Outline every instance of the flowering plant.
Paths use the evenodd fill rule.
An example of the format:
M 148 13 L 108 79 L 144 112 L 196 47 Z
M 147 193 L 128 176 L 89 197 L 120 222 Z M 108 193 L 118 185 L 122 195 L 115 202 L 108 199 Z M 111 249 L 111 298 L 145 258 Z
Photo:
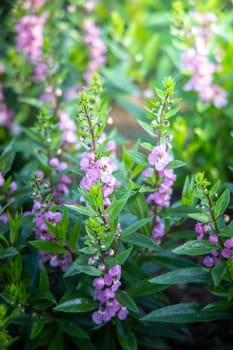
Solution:
M 113 4 L 106 2 L 106 8 L 98 1 L 63 1 L 28 0 L 16 2 L 11 11 L 5 10 L 11 20 L 3 47 L 4 56 L 0 66 L 1 79 L 0 94 L 0 349 L 83 349 L 93 350 L 114 348 L 126 350 L 147 349 L 166 349 L 187 346 L 189 335 L 193 333 L 195 325 L 224 320 L 227 330 L 230 330 L 232 314 L 233 238 L 231 215 L 231 201 L 232 183 L 221 183 L 230 171 L 230 158 L 220 156 L 219 145 L 229 142 L 229 138 L 220 137 L 214 148 L 209 147 L 208 139 L 215 136 L 221 111 L 225 117 L 230 115 L 230 94 L 225 93 L 229 82 L 220 79 L 220 67 L 223 75 L 227 65 L 219 45 L 221 62 L 211 56 L 211 45 L 215 45 L 217 17 L 203 9 L 199 6 L 200 12 L 186 12 L 178 0 L 173 3 L 173 10 L 177 17 L 173 20 L 172 29 L 182 43 L 164 44 L 165 30 L 150 41 L 155 25 L 162 27 L 161 12 L 167 27 L 169 6 L 152 1 L 138 1 L 138 8 L 131 4 Z M 140 130 L 140 138 L 130 144 L 119 131 L 110 128 L 114 106 L 110 109 L 114 94 L 114 100 L 135 113 Z M 183 47 L 175 52 L 175 66 L 165 58 L 161 60 L 154 79 L 154 57 L 158 57 L 167 50 L 173 57 L 176 46 Z M 177 55 L 181 55 L 181 70 L 176 72 L 178 84 L 169 75 L 162 79 L 162 87 L 150 88 L 177 65 Z M 192 150 L 199 151 L 205 161 L 211 150 L 211 159 L 202 168 L 199 156 Z M 202 126 L 209 131 L 197 141 L 192 139 L 193 134 L 200 136 Z M 223 134 L 229 136 L 228 125 L 222 115 Z M 212 164 L 224 171 L 220 180 L 214 180 L 221 172 L 213 172 Z M 208 346 L 214 346 L 222 340 L 217 337 L 208 341 Z M 125 124 L 125 112 L 117 115 Z M 217 125 L 207 119 L 212 115 Z M 141 99 L 146 107 L 137 106 Z M 128 16 L 134 19 L 125 25 Z M 188 82 L 183 74 L 189 73 Z M 187 38 L 187 28 L 192 29 Z M 196 288 L 198 296 L 191 293 Z M 112 8 L 111 17 L 107 10 Z M 193 173 L 184 177 L 189 170 Z

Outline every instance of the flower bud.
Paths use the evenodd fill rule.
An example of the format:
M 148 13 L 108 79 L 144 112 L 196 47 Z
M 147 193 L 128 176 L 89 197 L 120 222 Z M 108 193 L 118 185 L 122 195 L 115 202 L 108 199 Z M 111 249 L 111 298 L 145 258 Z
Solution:
M 229 215 L 225 214 L 224 213 L 223 218 L 224 222 L 227 223 L 231 220 L 230 219 Z

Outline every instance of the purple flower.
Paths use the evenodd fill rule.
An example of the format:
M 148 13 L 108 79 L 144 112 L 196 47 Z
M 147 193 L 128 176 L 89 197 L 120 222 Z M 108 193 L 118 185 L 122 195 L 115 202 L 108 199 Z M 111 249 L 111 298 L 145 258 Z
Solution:
M 10 192 L 12 193 L 16 191 L 17 190 L 17 186 L 16 182 L 11 182 L 9 188 L 10 186 Z
M 213 267 L 214 265 L 214 261 L 213 257 L 209 256 L 206 256 L 203 260 L 203 264 L 207 267 Z
M 93 322 L 97 324 L 101 324 L 103 321 L 103 314 L 101 313 L 102 312 L 96 311 L 92 313 L 92 318 Z
M 49 162 L 49 164 L 52 168 L 53 167 L 57 168 L 59 164 L 59 162 L 58 158 L 54 158 L 56 157 L 52 158 L 51 158 Z
M 66 167 L 68 167 L 66 162 L 60 162 L 57 167 L 58 172 L 60 172 L 66 169 L 68 168 Z
M 157 171 L 160 171 L 166 168 L 166 167 L 172 160 L 172 158 L 170 154 L 168 154 L 166 150 L 167 148 L 166 144 L 162 144 L 160 145 L 155 147 L 149 155 L 148 157 L 148 161 L 150 165 L 154 166 Z
M 224 247 L 226 248 L 230 248 L 228 249 L 233 248 L 233 238 L 231 238 L 229 239 L 224 242 Z
M 115 278 L 115 279 L 119 280 L 121 276 L 121 267 L 120 265 L 116 265 L 109 270 L 109 274 L 110 276 Z
M 221 254 L 224 258 L 228 258 L 232 256 L 233 254 L 231 253 L 233 253 L 231 249 L 227 248 L 223 248 L 225 249 L 222 249 Z
M 129 312 L 128 311 L 126 307 L 121 307 L 121 308 L 117 315 L 120 320 L 124 320 L 128 315 Z
M 100 290 L 104 287 L 105 283 L 105 281 L 103 277 L 98 277 L 100 278 L 95 278 L 93 282 L 93 286 L 97 289 Z
M 214 234 L 212 234 L 209 236 L 209 240 L 211 244 L 217 244 L 218 242 L 218 236 Z

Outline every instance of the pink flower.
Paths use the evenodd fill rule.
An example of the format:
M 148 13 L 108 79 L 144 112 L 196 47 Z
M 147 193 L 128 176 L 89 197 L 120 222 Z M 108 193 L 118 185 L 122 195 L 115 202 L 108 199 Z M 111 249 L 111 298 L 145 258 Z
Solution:
M 52 158 L 51 158 L 49 162 L 49 164 L 52 168 L 53 167 L 57 168 L 59 164 L 59 162 L 58 158 L 54 158 L 56 157 Z
M 4 177 L 3 178 L 1 171 L 0 173 L 0 186 L 3 186 L 4 182 L 5 182 Z

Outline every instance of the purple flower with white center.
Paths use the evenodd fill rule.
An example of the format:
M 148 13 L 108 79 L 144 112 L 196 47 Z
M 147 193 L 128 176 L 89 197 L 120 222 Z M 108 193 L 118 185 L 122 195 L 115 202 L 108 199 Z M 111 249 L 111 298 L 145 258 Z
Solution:
M 129 313 L 126 307 L 121 307 L 121 308 L 117 315 L 120 320 L 122 320 L 126 319 Z
M 154 147 L 154 148 L 148 157 L 148 161 L 150 165 L 154 166 L 155 170 L 160 171 L 165 169 L 168 164 L 172 161 L 172 156 L 168 153 L 167 152 L 167 148 L 166 144 L 161 144 L 161 145 Z

